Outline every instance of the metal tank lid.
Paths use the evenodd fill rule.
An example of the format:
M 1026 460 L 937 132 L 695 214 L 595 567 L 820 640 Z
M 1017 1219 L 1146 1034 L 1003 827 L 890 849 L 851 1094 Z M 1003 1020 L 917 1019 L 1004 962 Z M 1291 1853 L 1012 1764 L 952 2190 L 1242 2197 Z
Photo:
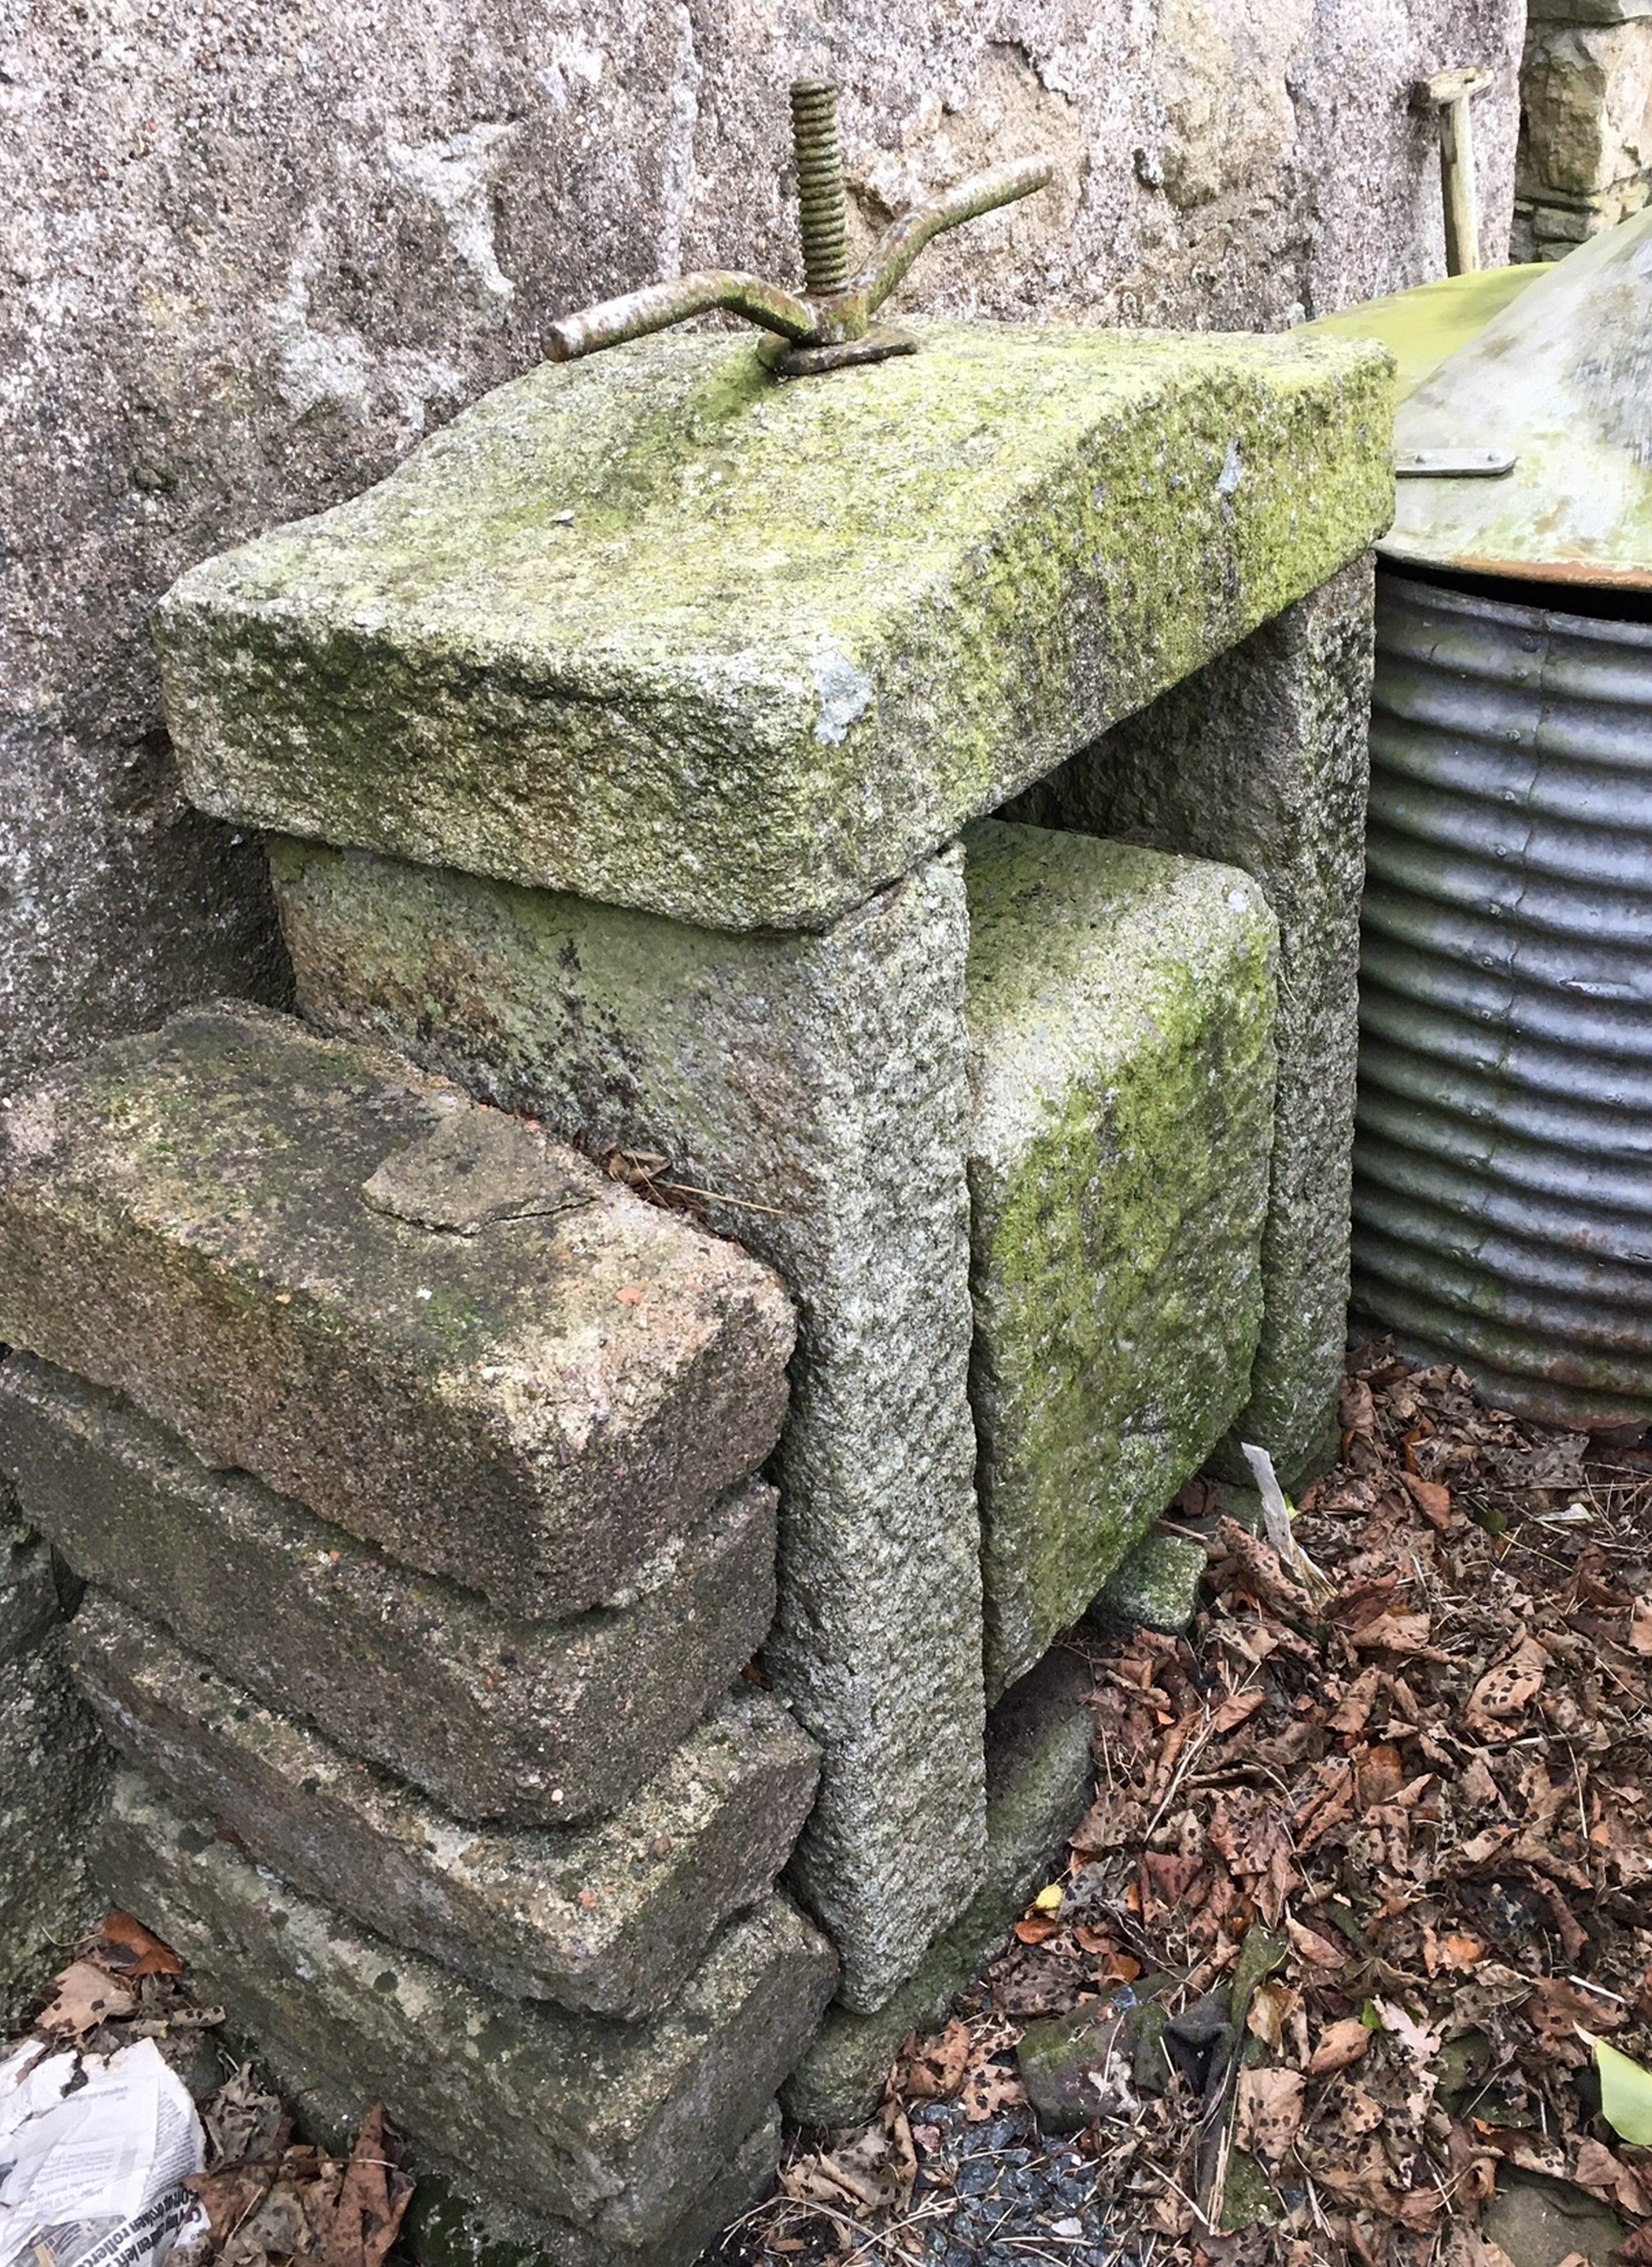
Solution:
M 1630 590 L 1652 590 L 1652 208 L 1583 245 L 1509 304 L 1403 400 L 1396 416 L 1397 508 L 1393 525 L 1378 547 L 1387 559 L 1478 574 Z M 1461 472 L 1429 473 L 1429 465 L 1460 464 Z

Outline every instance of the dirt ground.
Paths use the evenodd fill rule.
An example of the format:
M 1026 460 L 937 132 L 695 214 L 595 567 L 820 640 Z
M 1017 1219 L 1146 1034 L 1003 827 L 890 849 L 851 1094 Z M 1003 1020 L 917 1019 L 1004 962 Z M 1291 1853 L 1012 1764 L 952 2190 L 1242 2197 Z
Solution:
M 1343 1394 L 1342 1463 L 1300 1505 L 1290 1562 L 1229 1517 L 1220 1490 L 1193 1482 L 1172 1516 L 1208 1537 L 1204 1603 L 1186 1639 L 1082 1628 L 1071 1637 L 1093 1668 L 1100 1793 L 1058 1874 L 940 2032 L 907 2043 L 876 2121 L 825 2149 L 794 2148 L 777 2193 L 724 2244 L 728 2262 L 905 2261 L 1008 2267 L 1038 2257 L 1083 2267 L 1558 2267 L 1561 2260 L 1652 2263 L 1652 2125 L 1619 2098 L 1652 2057 L 1652 1921 L 1648 1698 L 1652 1658 L 1652 1454 L 1634 1436 L 1559 1435 L 1481 1408 L 1452 1370 L 1411 1371 L 1379 1346 L 1356 1356 Z

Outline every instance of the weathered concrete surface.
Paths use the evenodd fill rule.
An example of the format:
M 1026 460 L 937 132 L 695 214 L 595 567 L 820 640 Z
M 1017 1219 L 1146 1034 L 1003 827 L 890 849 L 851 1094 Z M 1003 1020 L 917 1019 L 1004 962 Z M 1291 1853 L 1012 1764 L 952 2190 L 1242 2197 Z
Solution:
M 1274 1127 L 1276 924 L 1256 885 L 1232 867 L 990 819 L 968 831 L 966 879 L 971 928 L 966 994 L 973 1113 L 969 1160 L 976 1328 L 970 1383 L 979 1448 L 989 1700 L 1021 1676 L 1093 1600 L 1127 1552 L 1205 1458 L 1246 1398 L 1261 1317 L 1261 1249 Z
M 476 1119 L 471 1099 L 394 1057 L 322 1041 L 289 1019 L 223 1003 L 180 1014 L 157 1037 L 115 1043 L 33 1090 L 0 1120 L 0 1337 L 119 1390 L 176 1428 L 199 1456 L 245 1469 L 410 1564 L 478 1587 L 506 1612 L 563 1615 L 661 1581 L 713 1499 L 764 1459 L 783 1417 L 793 1322 L 780 1284 L 735 1246 L 635 1200 L 530 1127 L 515 1125 L 519 1212 L 470 1236 L 424 1229 L 364 1200 L 364 1185 L 448 1119 Z
M 486 1995 L 289 1889 L 166 1803 L 134 1774 L 120 1773 L 97 1867 L 108 1895 L 147 1921 L 188 1961 L 203 1990 L 222 2003 L 303 2116 L 348 2131 L 377 2099 L 423 2150 L 506 2205 L 577 2219 L 610 2241 L 639 2247 L 666 2237 L 758 2122 L 830 1995 L 835 1963 L 821 1936 L 785 1902 L 771 1898 L 722 1932 L 683 1993 L 649 2022 L 621 2025 Z
M 663 1763 L 760 1644 L 773 1613 L 774 1492 L 756 1481 L 733 1492 L 683 1544 L 668 1581 L 625 1608 L 553 1622 L 498 1616 L 477 1595 L 392 1565 L 381 1553 L 243 1475 L 206 1468 L 171 1434 L 104 1391 L 25 1355 L 0 1362 L 0 1467 L 77 1571 L 176 1634 L 276 1708 L 303 1718 L 347 1750 L 398 1774 L 463 1817 L 556 1824 L 616 1808 Z
M 805 2126 L 839 2127 L 857 2124 L 874 2111 L 888 2067 L 908 2035 L 931 2029 L 943 2019 L 952 2000 L 1006 1937 L 1013 1921 L 1057 1866 L 1067 1837 L 1088 1807 L 1094 1792 L 1088 1674 L 1076 1656 L 1051 1653 L 994 1706 L 988 1725 L 988 1852 L 983 1884 L 966 1911 L 932 1944 L 915 1972 L 878 2012 L 864 2015 L 834 2006 L 782 2092 L 786 2113 Z
M 1226 656 L 1084 752 L 1016 805 L 1013 815 L 1038 825 L 1064 825 L 1236 864 L 1260 884 L 1280 923 L 1278 1071 L 1271 1196 L 1263 1243 L 1264 1315 L 1250 1398 L 1235 1427 L 1239 1436 L 1268 1448 L 1288 1487 L 1334 1452 L 1336 1394 L 1342 1370 L 1349 1271 L 1349 1188 L 1356 1035 L 1357 955 L 1373 641 L 1371 565 L 1358 561 Z
M 398 2232 L 398 2246 L 421 2267 L 691 2267 L 706 2246 L 768 2190 L 778 2161 L 782 2121 L 773 2109 L 726 2160 L 709 2185 L 687 2206 L 668 2234 L 641 2247 L 610 2243 L 572 2222 L 545 2219 L 499 2206 L 496 2199 L 472 2200 L 444 2176 L 426 2175 L 416 2151 L 411 2153 L 411 2168 L 420 2175 Z M 328 2138 L 347 2148 L 353 2137 L 347 2130 Z
M 721 1924 L 768 1893 L 788 1855 L 814 1792 L 818 1762 L 813 1745 L 771 1697 L 749 1686 L 722 1700 L 632 1801 L 603 1823 L 574 1833 L 515 1832 L 465 1825 L 255 1698 L 142 1618 L 91 1592 L 69 1632 L 77 1677 L 110 1740 L 184 1808 L 235 1832 L 247 1854 L 303 1892 L 331 1903 L 395 1943 L 422 1953 L 491 1991 L 627 2019 L 648 2016 L 682 1988 Z
M 941 846 L 964 820 L 991 808 L 1361 554 L 1393 517 L 1388 360 L 1367 341 L 1143 337 L 1077 328 L 933 326 L 917 355 L 793 385 L 770 376 L 749 341 L 665 336 L 535 372 L 487 397 L 365 496 L 194 569 L 157 612 L 170 724 L 191 801 L 223 818 L 727 928 L 822 928 Z
M 1272 327 L 1438 273 L 1442 257 L 1434 141 L 1405 98 L 1411 78 L 1468 55 L 1499 67 L 1476 115 L 1488 260 L 1502 257 L 1515 128 L 1520 0 L 1178 1 L 1150 11 L 1045 0 L 938 16 L 913 0 L 785 11 L 508 0 L 333 0 L 228 11 L 195 0 L 99 0 L 17 15 L 3 34 L 0 233 L 8 274 L 0 357 L 9 374 L 3 551 L 12 566 L 0 681 L 9 688 L 0 831 L 0 1089 L 113 1031 L 149 1026 L 186 999 L 272 980 L 258 850 L 182 808 L 164 738 L 145 612 L 181 569 L 255 530 L 341 499 L 384 474 L 420 433 L 533 361 L 546 316 L 684 267 L 728 261 L 796 277 L 783 89 L 800 71 L 840 71 L 858 241 L 909 197 L 1001 155 L 1049 150 L 1061 187 L 930 252 L 908 296 L 938 311 L 1022 316 L 1061 307 L 1109 321 Z
M 822 1790 L 793 1877 L 841 1949 L 850 2003 L 874 2006 L 975 1891 L 983 1844 L 980 1581 L 968 1367 L 971 1328 L 964 1149 L 969 1103 L 962 1040 L 966 913 L 958 855 L 939 858 L 821 936 L 737 936 L 400 862 L 287 841 L 273 847 L 283 915 L 305 1012 L 325 1027 L 396 1043 L 482 1096 L 534 1114 L 597 1154 L 616 1147 L 666 1154 L 665 1178 L 715 1193 L 709 1219 L 778 1268 L 797 1303 L 800 1359 L 776 1472 L 782 1491 L 778 1617 L 766 1657 L 777 1687 L 823 1750 Z
M 89 1916 L 86 1858 L 107 1779 L 107 1752 L 69 1676 L 62 1631 L 53 1628 L 25 1648 L 0 1655 L 0 2024 L 10 2024 L 48 1973 L 49 1948 L 76 1936 Z

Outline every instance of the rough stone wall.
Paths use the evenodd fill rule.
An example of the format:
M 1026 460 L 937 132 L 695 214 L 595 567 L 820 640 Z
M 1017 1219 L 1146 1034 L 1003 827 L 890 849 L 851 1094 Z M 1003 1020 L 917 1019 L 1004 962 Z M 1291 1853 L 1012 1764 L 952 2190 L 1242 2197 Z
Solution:
M 1532 0 L 1522 76 L 1522 120 L 1518 151 L 1512 257 L 1526 260 L 1561 259 L 1580 242 L 1643 209 L 1652 193 L 1652 0 Z
M 1059 161 L 1058 190 L 936 253 L 921 273 L 925 304 L 986 312 L 1083 312 L 1129 323 L 1271 327 L 1437 273 L 1443 262 L 1432 135 L 1406 104 L 1413 76 L 1459 60 L 1493 62 L 1501 77 L 1477 109 L 1488 258 L 1501 257 L 1509 206 L 1520 0 L 987 0 L 938 10 L 926 0 L 0 0 L 0 310 L 6 576 L 0 818 L 0 1094 L 37 1066 L 215 990 L 281 1000 L 284 980 L 255 846 L 186 811 L 174 787 L 143 617 L 178 570 L 252 530 L 333 502 L 383 474 L 421 433 L 533 358 L 543 320 L 570 305 L 711 259 L 794 272 L 784 153 L 784 84 L 801 69 L 840 75 L 859 227 L 868 231 L 913 194 L 990 156 L 1044 147 Z

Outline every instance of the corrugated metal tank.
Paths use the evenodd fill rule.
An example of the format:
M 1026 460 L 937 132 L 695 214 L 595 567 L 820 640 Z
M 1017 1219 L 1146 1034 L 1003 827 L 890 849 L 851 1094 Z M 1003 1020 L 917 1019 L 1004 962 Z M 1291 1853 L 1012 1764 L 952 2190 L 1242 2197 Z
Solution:
M 1652 213 L 1596 239 L 1535 282 L 1407 393 L 1396 421 L 1400 505 L 1379 576 L 1356 1184 L 1356 1324 L 1392 1332 L 1406 1353 L 1459 1362 L 1490 1401 L 1544 1420 L 1601 1427 L 1652 1418 Z M 1502 467 L 1494 477 L 1404 477 L 1444 459 Z
M 1390 569 L 1380 577 L 1362 987 L 1361 1093 L 1356 1150 L 1356 1309 L 1418 1353 L 1459 1361 L 1501 1405 L 1563 1423 L 1652 1418 L 1652 626 L 1582 616 L 1429 584 Z

